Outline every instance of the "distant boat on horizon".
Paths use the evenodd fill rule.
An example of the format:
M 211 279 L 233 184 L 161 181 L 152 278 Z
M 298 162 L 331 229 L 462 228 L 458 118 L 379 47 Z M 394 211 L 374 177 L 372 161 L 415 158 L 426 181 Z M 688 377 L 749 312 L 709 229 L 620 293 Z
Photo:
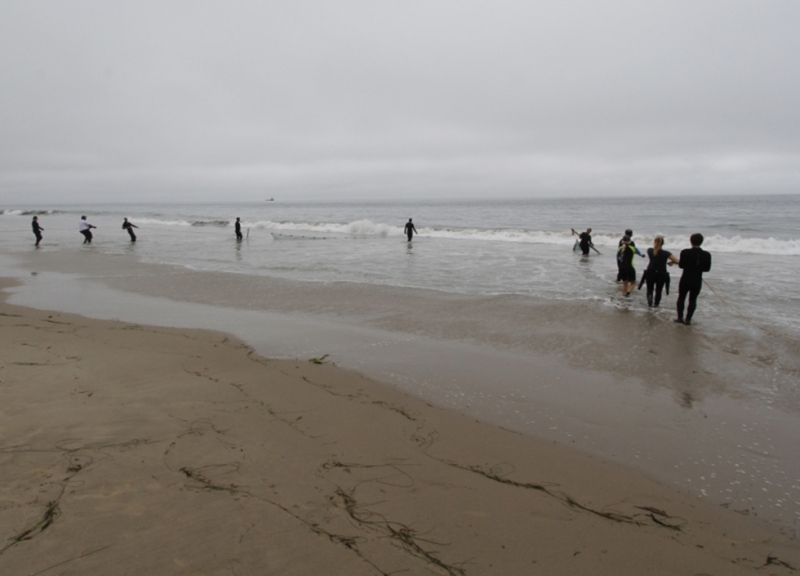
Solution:
M 266 201 L 274 201 L 274 197 L 273 199 L 272 197 L 265 200 Z

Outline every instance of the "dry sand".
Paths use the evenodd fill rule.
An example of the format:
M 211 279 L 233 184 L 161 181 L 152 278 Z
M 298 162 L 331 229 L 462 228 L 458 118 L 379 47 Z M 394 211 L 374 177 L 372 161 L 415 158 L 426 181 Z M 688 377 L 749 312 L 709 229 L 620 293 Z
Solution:
M 463 574 L 468 575 L 588 574 L 595 575 L 789 575 L 800 566 L 800 546 L 755 520 L 692 498 L 623 467 L 605 463 L 562 446 L 510 432 L 431 405 L 326 363 L 266 360 L 226 334 L 146 327 L 4 305 L 0 306 L 0 574 L 5 576 L 130 574 L 301 575 Z

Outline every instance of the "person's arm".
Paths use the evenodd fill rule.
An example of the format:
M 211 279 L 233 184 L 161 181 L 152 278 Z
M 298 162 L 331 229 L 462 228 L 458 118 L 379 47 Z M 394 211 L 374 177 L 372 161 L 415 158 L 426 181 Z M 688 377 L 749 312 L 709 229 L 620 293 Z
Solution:
M 671 253 L 668 259 L 668 265 L 670 266 L 675 265 L 679 265 L 680 263 L 678 259 L 673 255 Z
M 640 256 L 644 258 L 646 256 L 638 249 L 639 248 L 634 246 L 635 253 Z

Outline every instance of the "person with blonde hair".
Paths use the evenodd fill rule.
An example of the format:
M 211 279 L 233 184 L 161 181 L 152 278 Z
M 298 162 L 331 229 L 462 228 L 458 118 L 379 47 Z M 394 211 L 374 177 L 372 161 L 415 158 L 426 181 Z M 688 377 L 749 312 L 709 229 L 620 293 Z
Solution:
M 646 282 L 647 288 L 647 301 L 649 307 L 658 307 L 660 303 L 662 295 L 662 290 L 666 287 L 666 293 L 669 294 L 669 286 L 670 276 L 667 269 L 668 265 L 678 264 L 679 260 L 668 251 L 663 249 L 664 239 L 661 235 L 654 237 L 653 247 L 647 249 L 647 254 L 649 258 L 649 264 L 643 275 L 639 288 Z

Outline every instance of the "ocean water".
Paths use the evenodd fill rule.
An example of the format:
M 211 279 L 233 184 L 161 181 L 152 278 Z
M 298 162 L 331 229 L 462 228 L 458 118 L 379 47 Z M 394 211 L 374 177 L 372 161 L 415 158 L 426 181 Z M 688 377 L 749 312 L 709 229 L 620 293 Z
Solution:
M 273 202 L 226 204 L 152 204 L 0 206 L 0 267 L 23 284 L 12 290 L 11 303 L 147 324 L 208 328 L 232 332 L 268 356 L 308 358 L 330 353 L 331 360 L 432 402 L 511 429 L 556 441 L 629 466 L 737 511 L 762 518 L 793 535 L 800 526 L 800 463 L 795 454 L 800 427 L 800 196 L 748 197 L 636 198 L 396 202 Z M 616 244 L 626 228 L 632 228 L 637 246 L 644 250 L 658 233 L 665 236 L 667 251 L 688 248 L 690 233 L 701 232 L 713 259 L 691 328 L 672 324 L 680 269 L 673 269 L 673 289 L 658 310 L 647 309 L 644 290 L 624 299 L 616 282 Z M 592 228 L 599 256 L 574 253 L 572 229 Z M 93 244 L 84 246 L 77 225 L 82 213 L 97 227 Z M 45 231 L 42 246 L 34 249 L 30 221 L 36 213 Z M 402 227 L 411 216 L 420 234 L 409 244 Z M 135 244 L 121 228 L 123 216 L 139 227 Z M 235 242 L 233 221 L 242 217 L 245 240 Z M 647 260 L 636 258 L 639 271 Z
M 599 306 L 618 306 L 614 253 L 625 228 L 633 228 L 636 244 L 644 252 L 658 233 L 666 238 L 665 248 L 677 254 L 689 246 L 688 235 L 700 231 L 706 238 L 704 246 L 714 257 L 696 317 L 707 330 L 721 332 L 762 328 L 800 338 L 800 228 L 800 196 L 736 197 L 561 199 L 403 202 L 293 202 L 271 201 L 242 204 L 201 204 L 5 206 L 0 214 L 0 248 L 8 252 L 31 251 L 30 215 L 37 212 L 45 232 L 41 251 L 92 250 L 109 254 L 127 254 L 142 262 L 176 265 L 194 270 L 224 272 L 317 283 L 339 282 L 428 289 L 454 294 L 531 296 L 562 301 L 579 300 L 594 301 Z M 586 258 L 571 251 L 575 238 L 569 229 L 583 230 L 592 227 L 594 243 L 601 253 Z M 82 213 L 97 227 L 92 247 L 82 246 L 76 223 Z M 138 226 L 138 242 L 133 246 L 120 226 L 124 215 Z M 402 226 L 412 216 L 419 233 L 411 244 L 406 243 Z M 661 308 L 673 310 L 680 269 L 674 268 L 672 295 L 665 297 Z M 234 243 L 233 220 L 241 216 L 246 239 L 240 244 Z M 624 305 L 637 309 L 646 308 L 643 290 Z M 636 258 L 637 269 L 644 270 L 647 260 Z

